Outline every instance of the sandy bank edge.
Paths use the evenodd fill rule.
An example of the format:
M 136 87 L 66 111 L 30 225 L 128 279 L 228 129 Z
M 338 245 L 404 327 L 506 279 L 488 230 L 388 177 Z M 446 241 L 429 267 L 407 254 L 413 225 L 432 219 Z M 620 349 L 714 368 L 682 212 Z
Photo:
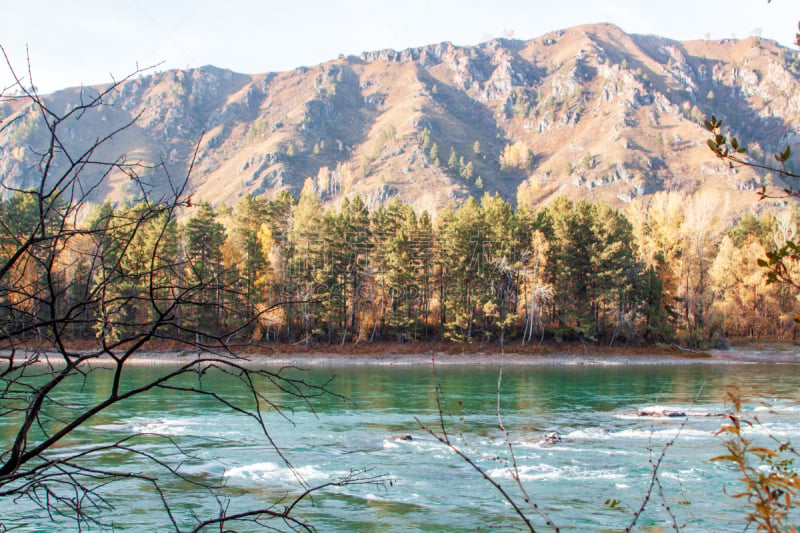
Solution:
M 736 348 L 729 350 L 713 350 L 703 354 L 669 355 L 654 354 L 650 355 L 571 354 L 563 353 L 541 354 L 521 354 L 509 353 L 503 354 L 485 353 L 453 354 L 441 353 L 399 354 L 385 353 L 366 356 L 335 353 L 270 354 L 217 355 L 213 357 L 259 366 L 419 366 L 435 364 L 440 365 L 474 365 L 498 367 L 502 365 L 534 366 L 539 365 L 566 366 L 675 365 L 755 364 L 763 363 L 784 364 L 800 364 L 800 350 Z M 205 359 L 212 356 L 193 351 L 143 351 L 130 358 L 126 364 L 141 365 L 177 365 L 189 363 L 200 358 Z M 103 362 L 112 363 L 111 358 L 93 360 L 95 364 Z M 58 361 L 58 357 L 52 354 L 53 360 Z M 0 351 L 0 356 L 8 355 Z

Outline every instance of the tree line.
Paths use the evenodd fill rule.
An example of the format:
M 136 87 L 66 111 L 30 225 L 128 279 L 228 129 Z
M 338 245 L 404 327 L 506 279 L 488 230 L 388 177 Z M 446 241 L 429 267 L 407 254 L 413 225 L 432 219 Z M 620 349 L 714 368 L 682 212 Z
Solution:
M 119 338 L 153 320 L 159 309 L 170 309 L 170 336 L 205 335 L 266 342 L 343 344 L 376 341 L 518 342 L 524 344 L 553 340 L 617 343 L 681 342 L 694 347 L 729 337 L 794 337 L 794 295 L 787 287 L 769 283 L 756 261 L 795 236 L 797 224 L 794 216 L 748 215 L 723 228 L 707 199 L 662 192 L 621 212 L 604 204 L 559 197 L 543 209 L 515 208 L 495 195 L 442 209 L 435 219 L 395 199 L 371 210 L 359 196 L 325 208 L 309 179 L 297 201 L 286 191 L 271 199 L 247 195 L 233 208 L 197 204 L 180 223 L 141 204 L 115 207 L 105 203 L 76 225 L 81 234 L 70 245 L 37 259 L 34 253 L 4 273 L 0 310 L 4 323 L 22 336 L 35 336 L 43 315 L 63 316 L 74 302 L 82 302 L 66 333 L 73 340 L 90 337 Z M 41 203 L 21 191 L 0 202 L 0 252 L 7 258 L 40 220 Z M 55 284 L 56 299 L 42 299 L 38 292 Z M 51 205 L 53 224 L 65 224 L 56 205 Z

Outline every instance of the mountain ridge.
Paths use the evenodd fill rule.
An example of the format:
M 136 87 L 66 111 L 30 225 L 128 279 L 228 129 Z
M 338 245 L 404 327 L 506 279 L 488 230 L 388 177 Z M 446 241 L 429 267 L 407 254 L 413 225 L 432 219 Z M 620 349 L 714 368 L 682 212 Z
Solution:
M 763 38 L 681 42 L 653 35 L 630 35 L 610 24 L 591 24 L 551 32 L 530 40 L 494 39 L 471 47 L 447 42 L 405 49 L 367 52 L 285 72 L 242 74 L 212 66 L 144 74 L 123 82 L 100 107 L 64 129 L 70 143 L 80 147 L 98 137 L 97 131 L 139 117 L 120 139 L 103 149 L 156 165 L 163 162 L 172 176 L 184 175 L 197 148 L 191 183 L 196 199 L 231 204 L 246 193 L 272 195 L 285 188 L 297 197 L 304 186 L 313 187 L 326 203 L 359 193 L 370 206 L 397 197 L 421 210 L 435 210 L 491 191 L 514 203 L 540 207 L 559 195 L 607 202 L 617 208 L 664 190 L 690 194 L 708 193 L 728 197 L 731 212 L 771 206 L 757 203 L 756 191 L 787 186 L 778 178 L 749 168 L 731 169 L 714 159 L 705 144 L 708 134 L 699 123 L 714 112 L 746 143 L 753 161 L 768 162 L 773 152 L 800 143 L 800 60 L 797 53 Z M 0 103 L 0 117 L 11 124 L 0 133 L 0 180 L 9 187 L 29 187 L 36 183 L 36 148 L 47 134 L 19 101 Z M 106 86 L 66 89 L 43 97 L 58 113 L 77 99 Z M 130 196 L 130 185 L 119 175 L 95 195 L 97 200 L 121 201 Z M 155 172 L 149 178 L 156 189 L 165 186 Z

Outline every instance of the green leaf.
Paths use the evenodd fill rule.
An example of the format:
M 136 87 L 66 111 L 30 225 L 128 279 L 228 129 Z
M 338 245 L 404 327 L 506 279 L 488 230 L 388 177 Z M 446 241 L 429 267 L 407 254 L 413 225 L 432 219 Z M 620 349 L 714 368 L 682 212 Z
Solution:
M 791 153 L 791 149 L 788 145 L 783 153 L 775 154 L 774 156 L 777 162 L 786 162 L 789 158 Z

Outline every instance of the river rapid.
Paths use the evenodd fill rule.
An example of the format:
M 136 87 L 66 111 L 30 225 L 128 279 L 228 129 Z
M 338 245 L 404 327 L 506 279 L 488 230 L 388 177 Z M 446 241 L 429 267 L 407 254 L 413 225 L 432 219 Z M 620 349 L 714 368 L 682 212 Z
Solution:
M 509 365 L 500 370 L 499 365 L 430 365 L 330 364 L 286 371 L 320 384 L 334 377 L 328 388 L 334 393 L 306 401 L 279 394 L 271 397 L 282 410 L 265 412 L 269 434 L 295 469 L 289 468 L 251 421 L 209 401 L 188 400 L 166 391 L 152 394 L 91 419 L 69 446 L 109 441 L 131 434 L 146 436 L 148 452 L 175 458 L 182 451 L 191 457 L 180 467 L 184 474 L 225 483 L 231 512 L 298 492 L 298 474 L 310 487 L 339 479 L 360 468 L 383 478 L 385 483 L 326 488 L 298 507 L 298 515 L 324 532 L 516 530 L 524 525 L 501 494 L 474 467 L 426 431 L 427 427 L 442 436 L 442 422 L 452 443 L 517 501 L 538 531 L 549 531 L 545 518 L 524 502 L 515 474 L 529 497 L 561 531 L 622 531 L 630 524 L 652 485 L 654 466 L 659 460 L 658 481 L 636 526 L 639 531 L 703 531 L 742 531 L 745 525 L 743 501 L 729 496 L 740 488 L 730 464 L 709 461 L 725 451 L 717 432 L 725 422 L 726 395 L 734 386 L 743 399 L 745 416 L 761 421 L 748 435 L 769 443 L 769 436 L 800 442 L 800 364 L 668 364 Z M 170 529 L 154 491 L 130 482 L 114 489 L 115 508 L 108 515 L 117 531 L 164 531 Z M 175 511 L 179 524 L 191 524 L 191 514 L 215 513 L 216 503 L 187 490 Z M 74 522 L 24 519 L 20 531 L 73 531 Z M 108 454 L 108 465 L 159 474 L 147 460 Z M 72 391 L 74 401 L 104 393 L 102 385 L 83 384 Z M 145 380 L 165 370 L 164 366 L 139 366 L 133 369 L 130 380 Z M 32 510 L 22 502 L 2 513 L 17 518 Z M 222 392 L 234 398 L 240 393 L 219 380 Z

